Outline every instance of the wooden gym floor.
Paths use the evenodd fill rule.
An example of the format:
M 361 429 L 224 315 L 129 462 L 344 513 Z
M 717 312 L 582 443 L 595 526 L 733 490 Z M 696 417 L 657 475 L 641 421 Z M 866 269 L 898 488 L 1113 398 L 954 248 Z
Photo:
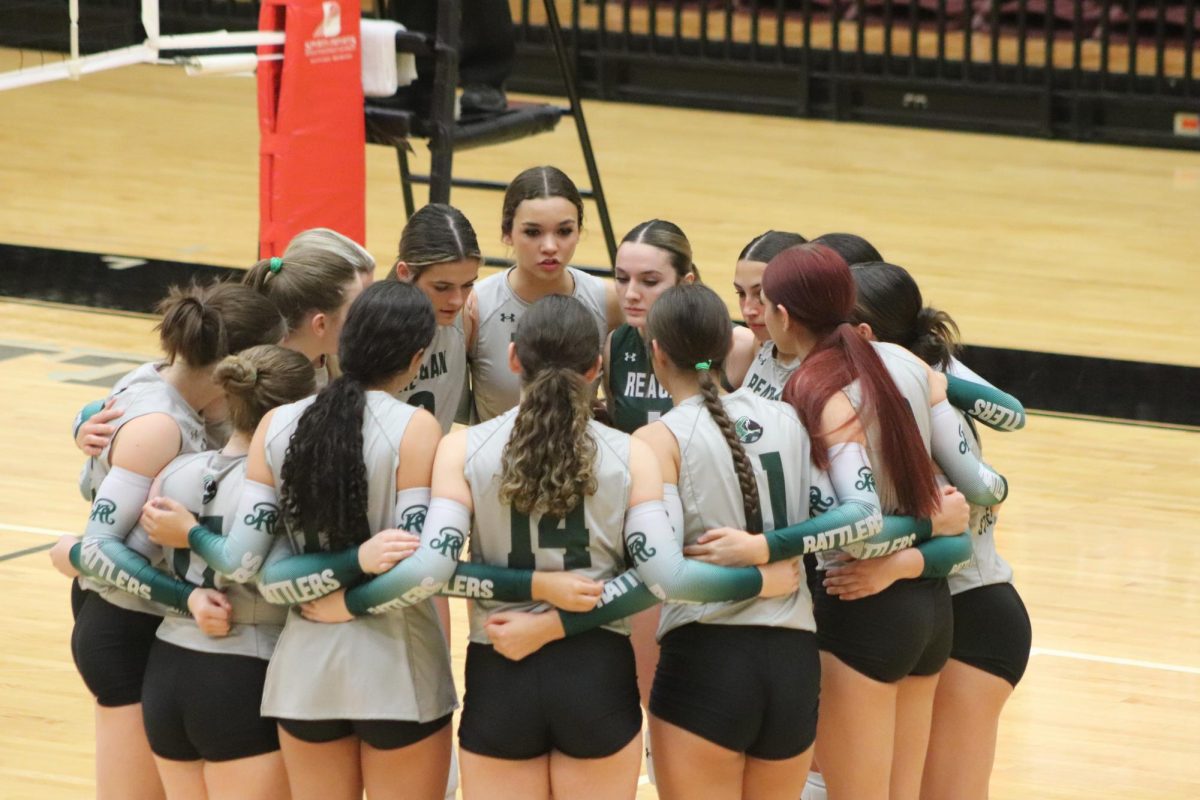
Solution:
M 687 230 L 706 280 L 733 302 L 730 274 L 740 246 L 765 228 L 797 229 L 810 237 L 833 229 L 861 233 L 919 278 L 928 301 L 953 313 L 971 343 L 1200 367 L 1192 316 L 1200 294 L 1194 255 L 1200 251 L 1200 154 L 605 104 L 585 104 L 618 235 L 642 220 L 660 215 Z M 993 786 L 995 798 L 1191 798 L 1200 796 L 1200 643 L 1196 496 L 1200 449 L 1196 431 L 1036 415 L 1021 434 L 986 434 L 986 454 L 1014 485 L 1000 522 L 1001 545 L 1033 618 L 1035 655 L 1003 718 Z M 140 67 L 0 94 L 0 242 L 235 266 L 253 262 L 257 221 L 257 138 L 252 80 L 189 79 L 171 68 Z M 69 440 L 69 419 L 122 372 L 156 352 L 150 318 L 0 299 L 0 362 L 4 363 L 3 424 L 9 444 L 0 457 L 0 752 L 0 797 L 74 798 L 91 795 L 91 703 L 70 661 L 67 586 L 40 552 L 58 531 L 80 531 L 87 509 L 73 486 L 80 459 Z M 572 127 L 566 122 L 556 133 L 458 156 L 458 174 L 504 180 L 535 163 L 554 163 L 586 182 Z M 368 148 L 368 245 L 382 263 L 391 263 L 403 216 L 392 152 Z M 475 223 L 486 251 L 499 256 L 499 195 L 462 191 L 453 198 Z M 603 241 L 590 208 L 589 230 L 576 261 L 605 264 Z M 465 620 L 459 612 L 454 652 L 461 671 Z M 12 55 L 0 52 L 0 70 L 14 66 Z

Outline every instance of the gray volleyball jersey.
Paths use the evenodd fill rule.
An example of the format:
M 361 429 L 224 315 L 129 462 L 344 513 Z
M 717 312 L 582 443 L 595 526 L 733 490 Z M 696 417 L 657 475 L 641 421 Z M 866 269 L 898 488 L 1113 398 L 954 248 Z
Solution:
M 522 313 L 531 305 L 515 295 L 508 282 L 511 269 L 489 276 L 475 286 L 479 322 L 476 330 L 474 344 L 469 353 L 474 401 L 474 418 L 479 421 L 487 421 L 516 406 L 520 396 L 520 377 L 511 371 L 508 364 L 508 346 L 512 340 Z M 573 297 L 581 302 L 596 318 L 598 334 L 601 344 L 607 335 L 606 288 L 604 281 L 574 268 L 566 267 L 574 282 Z
M 769 531 L 808 519 L 808 500 L 813 481 L 810 440 L 791 406 L 762 398 L 744 388 L 722 398 L 722 402 L 753 467 L 758 488 L 763 529 Z M 677 440 L 681 454 L 678 487 L 684 515 L 683 544 L 692 544 L 708 529 L 726 526 L 745 530 L 747 523 L 739 482 L 726 439 L 698 395 L 684 401 L 660 418 Z M 658 636 L 687 623 L 772 626 L 815 631 L 812 601 L 807 585 L 803 580 L 795 593 L 782 597 L 702 604 L 667 603 L 663 606 Z
M 998 553 L 995 541 L 995 531 L 998 509 L 993 506 L 979 506 L 971 503 L 969 524 L 973 551 L 972 560 L 968 566 L 948 578 L 951 593 L 956 594 L 983 586 L 1001 583 L 1012 583 L 1013 569 Z M 977 429 L 967 415 L 956 409 L 962 429 L 967 433 L 966 445 L 975 456 L 982 461 L 982 451 Z M 964 367 L 956 360 L 952 360 L 947 372 L 965 380 L 982 381 L 976 374 Z
M 772 341 L 768 340 L 761 346 L 753 359 L 742 384 L 742 388 L 746 389 L 761 397 L 772 400 L 781 400 L 784 387 L 791 376 L 800 365 L 800 359 L 796 359 L 785 365 L 778 361 L 775 355 L 775 347 Z
M 454 421 L 466 389 L 467 371 L 466 343 L 460 314 L 451 325 L 438 326 L 432 342 L 427 349 L 417 377 L 411 384 L 397 394 L 397 398 L 411 405 L 424 408 L 435 416 L 445 432 L 449 432 Z
M 157 631 L 158 638 L 184 648 L 204 652 L 248 656 L 269 660 L 286 616 L 286 608 L 269 604 L 261 595 L 254 584 L 239 584 L 216 574 L 202 558 L 186 548 L 177 549 L 162 547 L 165 564 L 171 574 L 194 585 L 223 590 L 232 607 L 230 634 L 223 637 L 210 637 L 200 631 L 193 618 L 167 616 Z M 160 494 L 176 500 L 197 516 L 200 523 L 212 530 L 227 534 L 231 528 L 245 478 L 246 456 L 229 456 L 212 451 L 178 457 L 159 476 Z M 145 535 L 139 526 L 135 531 L 135 537 Z
M 115 399 L 114 408 L 123 411 L 122 415 L 109 423 L 114 427 L 113 436 L 100 455 L 89 459 L 80 478 L 84 496 L 91 500 L 111 468 L 111 447 L 121 428 L 132 420 L 153 413 L 166 413 L 177 423 L 180 433 L 180 454 L 198 453 L 208 447 L 204 420 L 160 374 L 161 364 L 147 363 L 132 371 L 119 382 L 110 397 Z M 126 609 L 159 615 L 164 615 L 164 607 L 130 594 L 107 583 L 81 577 L 81 585 L 102 595 L 106 600 Z M 129 539 L 127 544 L 157 566 L 162 558 L 161 549 L 146 539 Z
M 598 448 L 593 467 L 597 490 L 563 520 L 535 515 L 526 516 L 499 500 L 502 453 L 512 433 L 518 409 L 513 409 L 494 419 L 469 429 L 464 474 L 471 488 L 474 510 L 469 554 L 473 562 L 514 568 L 553 571 L 570 570 L 602 582 L 627 569 L 623 532 L 630 491 L 629 464 L 630 435 L 591 421 L 587 427 Z M 475 599 L 470 610 L 471 642 L 491 643 L 484 628 L 487 618 L 496 611 L 545 611 L 550 607 L 540 602 L 508 603 Z M 627 635 L 628 624 L 624 620 L 605 627 Z
M 445 636 L 431 601 L 338 624 L 325 624 L 306 621 L 295 606 L 289 612 L 267 672 L 262 709 L 263 715 L 297 720 L 352 719 L 402 720 L 428 722 L 450 713 L 457 706 Z M 368 486 L 367 519 L 372 533 L 394 526 L 398 446 L 416 409 L 383 392 L 368 391 L 366 397 L 362 435 Z M 282 489 L 281 472 L 287 449 L 299 419 L 315 398 L 309 398 L 277 409 L 267 432 L 266 457 L 277 487 Z M 282 533 L 293 554 L 330 550 L 325 533 L 310 538 L 301 530 L 287 530 Z
M 891 343 L 871 342 L 897 388 L 910 407 L 928 458 L 930 453 L 931 432 L 930 390 L 926 365 L 905 349 Z M 865 428 L 868 459 L 873 471 L 883 515 L 898 513 L 896 489 L 885 469 L 879 442 L 878 422 L 873 420 Z M 854 409 L 861 412 L 863 401 L 860 383 L 856 380 L 844 389 Z M 836 550 L 816 554 L 820 568 L 824 569 L 832 563 Z

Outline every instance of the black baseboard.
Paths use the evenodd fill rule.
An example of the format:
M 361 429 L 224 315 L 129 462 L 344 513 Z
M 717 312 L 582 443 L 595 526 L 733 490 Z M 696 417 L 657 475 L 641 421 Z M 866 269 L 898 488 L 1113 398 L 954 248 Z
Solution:
M 982 375 L 1016 396 L 1030 409 L 1166 425 L 1200 426 L 1200 368 L 973 345 L 967 347 L 963 360 Z M 239 277 L 243 270 L 208 265 L 5 244 L 0 244 L 0 296 L 125 312 L 150 313 L 172 285 Z

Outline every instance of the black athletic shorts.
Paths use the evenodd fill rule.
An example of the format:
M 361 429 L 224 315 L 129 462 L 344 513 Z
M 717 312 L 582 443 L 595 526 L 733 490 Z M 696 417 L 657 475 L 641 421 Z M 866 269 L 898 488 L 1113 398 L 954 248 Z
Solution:
M 162 620 L 159 616 L 128 610 L 110 603 L 94 591 L 85 590 L 76 616 L 71 640 L 72 654 L 77 668 L 87 687 L 102 707 L 117 707 L 140 703 L 145 670 L 151 647 L 156 640 L 155 633 Z
M 1029 615 L 1015 587 L 1008 582 L 975 588 L 953 596 L 954 634 L 950 657 L 1003 679 L 1015 687 L 1023 676 L 1030 656 L 1032 632 Z
M 908 676 L 925 676 L 938 674 L 948 659 L 953 638 L 954 623 L 951 600 L 945 579 L 914 579 L 897 581 L 880 593 L 859 600 L 845 601 L 826 593 L 823 584 L 818 582 L 814 602 L 820 649 L 831 653 L 848 666 L 876 681 L 892 683 Z
M 151 649 L 142 695 L 144 725 L 152 752 L 161 758 L 179 761 L 203 760 L 217 762 L 251 757 L 279 750 L 278 736 L 274 720 L 262 718 L 259 712 L 268 661 L 254 657 L 193 651 L 157 639 Z
M 765 760 L 781 760 L 796 757 L 810 748 L 815 740 L 820 680 L 820 664 L 816 636 L 811 632 L 784 628 L 691 623 L 672 630 L 662 638 L 660 657 L 651 695 L 650 710 L 653 715 L 727 749 Z
M 627 636 L 599 628 L 551 643 L 521 661 L 513 662 L 495 652 L 492 646 L 472 642 L 467 649 L 464 704 L 459 731 L 460 747 L 470 752 L 494 758 L 526 760 L 557 751 L 574 758 L 603 758 L 622 750 L 641 730 L 642 720 L 633 650 Z
M 378 750 L 395 750 L 417 743 L 435 734 L 451 723 L 453 713 L 429 722 L 421 723 L 412 721 L 347 719 L 331 720 L 303 720 L 279 719 L 278 724 L 290 735 L 307 743 L 318 744 L 330 742 L 353 735 L 358 737 L 361 741 Z
M 70 598 L 73 620 L 77 619 L 85 601 L 88 591 L 82 587 L 78 579 L 71 580 L 71 591 Z

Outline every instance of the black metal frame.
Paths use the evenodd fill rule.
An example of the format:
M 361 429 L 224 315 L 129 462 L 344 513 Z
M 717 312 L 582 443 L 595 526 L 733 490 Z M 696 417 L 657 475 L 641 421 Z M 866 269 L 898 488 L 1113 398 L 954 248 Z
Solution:
M 1112 21 L 1118 7 L 1131 17 L 1139 10 L 1138 0 L 1099 0 L 1101 18 L 1084 22 L 1084 0 L 1075 0 L 1069 22 L 1044 12 L 1038 25 L 1028 0 L 1019 0 L 1014 20 L 1001 19 L 1001 0 L 965 3 L 955 17 L 948 14 L 945 0 L 923 15 L 916 1 L 883 0 L 880 15 L 872 18 L 864 0 L 836 0 L 823 12 L 813 0 L 725 0 L 715 12 L 704 13 L 677 0 L 646 0 L 648 21 L 644 31 L 633 30 L 630 0 L 596 1 L 597 24 L 583 25 L 580 0 L 572 0 L 567 36 L 582 92 L 603 99 L 784 115 L 1194 149 L 1200 149 L 1200 138 L 1175 134 L 1176 113 L 1200 113 L 1200 79 L 1194 67 L 1196 0 L 1174 0 L 1187 16 L 1180 47 L 1165 36 L 1166 0 L 1154 0 L 1153 35 L 1144 35 L 1132 21 L 1123 34 Z M 531 24 L 525 0 L 518 26 L 518 70 L 511 83 L 519 90 L 538 92 L 547 90 L 551 66 L 545 55 L 546 26 Z M 1111 47 L 1124 37 L 1141 47 L 1153 46 L 1153 70 L 1138 74 L 1135 59 L 1137 47 L 1129 47 L 1128 73 L 1110 68 Z M 1101 50 L 1099 69 L 1085 69 L 1084 43 L 1096 39 Z M 1182 50 L 1183 76 L 1168 74 L 1165 56 L 1173 47 Z M 1073 44 L 1069 59 L 1052 57 L 1060 32 Z M 813 44 L 815 26 L 829 26 L 831 46 L 820 48 Z M 734 21 L 738 14 L 748 16 L 750 37 L 736 37 Z M 763 17 L 769 13 L 782 20 L 772 36 L 764 34 Z M 868 48 L 865 34 L 874 27 L 882 33 L 882 48 Z M 699 25 L 698 34 L 685 37 L 682 21 L 689 13 Z M 912 56 L 918 42 L 927 42 L 937 55 Z M 1049 64 L 1030 58 L 1030 49 L 1051 52 Z M 973 35 L 987 37 L 990 53 L 977 51 Z M 1016 59 L 1001 59 L 1000 46 L 1016 47 Z M 847 28 L 853 28 L 854 47 L 841 46 Z M 962 58 L 949 57 L 950 43 L 962 44 Z M 788 45 L 785 28 L 800 41 Z M 700 0 L 699 8 L 719 5 Z M 621 18 L 612 20 L 613 5 Z
M 499 191 L 507 189 L 507 183 L 476 179 L 454 178 L 452 172 L 455 88 L 458 82 L 457 61 L 461 7 L 459 0 L 440 0 L 438 4 L 438 20 L 433 49 L 437 59 L 433 90 L 434 105 L 429 123 L 429 143 L 432 159 L 429 175 L 411 173 L 406 145 L 400 142 L 396 146 L 406 216 L 410 217 L 416 211 L 411 184 L 429 185 L 429 202 L 449 203 L 451 187 Z M 573 118 L 587 170 L 591 188 L 580 189 L 581 196 L 596 203 L 610 263 L 615 264 L 616 240 L 577 85 L 568 56 L 561 26 L 553 0 L 544 0 L 549 22 L 547 34 L 555 56 L 556 81 L 561 81 L 569 102 L 568 112 Z M 544 93 L 554 93 L 559 87 L 555 86 Z M 491 258 L 489 262 L 508 263 Z

